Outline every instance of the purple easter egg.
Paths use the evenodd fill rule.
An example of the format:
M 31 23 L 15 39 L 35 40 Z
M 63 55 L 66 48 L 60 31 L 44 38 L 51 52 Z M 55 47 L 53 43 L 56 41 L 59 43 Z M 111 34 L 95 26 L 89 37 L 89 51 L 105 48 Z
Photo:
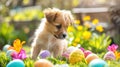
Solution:
M 47 50 L 43 50 L 44 51 L 41 51 L 39 56 L 41 56 L 39 57 L 43 59 L 46 58 L 50 56 L 50 52 Z
M 115 54 L 111 51 L 107 52 L 104 56 L 104 60 L 115 60 L 116 59 Z

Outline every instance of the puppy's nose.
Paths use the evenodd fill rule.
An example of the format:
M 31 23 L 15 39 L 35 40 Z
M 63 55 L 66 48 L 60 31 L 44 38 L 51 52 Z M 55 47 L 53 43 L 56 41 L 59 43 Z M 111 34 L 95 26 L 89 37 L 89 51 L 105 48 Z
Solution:
M 62 35 L 64 39 L 67 35 L 65 34 L 64 34 Z

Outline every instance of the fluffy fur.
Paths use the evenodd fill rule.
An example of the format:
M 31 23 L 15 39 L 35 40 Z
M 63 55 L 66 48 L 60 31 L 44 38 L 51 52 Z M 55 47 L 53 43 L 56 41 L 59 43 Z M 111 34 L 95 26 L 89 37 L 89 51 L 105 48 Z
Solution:
M 73 21 L 74 21 L 70 11 L 55 9 L 57 8 L 50 9 L 52 8 L 49 8 L 44 10 L 45 17 L 42 21 L 35 33 L 35 37 L 32 44 L 31 54 L 33 59 L 36 59 L 38 55 L 41 50 L 49 50 L 54 57 L 61 56 L 64 51 L 66 50 L 67 46 L 67 42 L 65 38 L 66 38 L 67 32 L 66 30 L 69 25 L 73 23 Z

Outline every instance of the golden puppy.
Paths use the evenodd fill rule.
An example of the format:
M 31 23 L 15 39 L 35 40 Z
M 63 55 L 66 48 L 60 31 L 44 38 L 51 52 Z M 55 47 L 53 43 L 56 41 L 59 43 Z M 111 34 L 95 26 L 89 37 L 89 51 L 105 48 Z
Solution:
M 32 44 L 32 52 L 31 54 L 33 59 L 36 59 L 38 55 L 41 50 L 48 50 L 52 53 L 54 57 L 60 56 L 65 50 L 67 47 L 67 43 L 66 39 L 65 39 L 67 35 L 67 31 L 66 30 L 69 25 L 73 23 L 73 21 L 74 21 L 70 11 L 55 9 L 57 8 L 50 9 L 52 8 L 49 8 L 44 10 L 45 17 L 42 21 L 39 27 L 36 31 L 35 33 L 35 37 Z

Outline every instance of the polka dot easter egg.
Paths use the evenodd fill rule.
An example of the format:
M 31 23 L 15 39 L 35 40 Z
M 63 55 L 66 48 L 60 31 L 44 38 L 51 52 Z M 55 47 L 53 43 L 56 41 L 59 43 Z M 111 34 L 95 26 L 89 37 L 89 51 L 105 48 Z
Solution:
M 77 49 L 72 52 L 71 53 L 69 57 L 69 62 L 72 64 L 74 64 L 78 62 L 82 62 L 85 58 L 84 57 L 84 53 L 81 51 L 83 50 Z
M 25 67 L 25 65 L 23 61 L 18 59 L 11 61 L 7 64 L 7 66 L 5 67 Z
M 85 59 L 87 63 L 90 63 L 92 60 L 100 58 L 95 54 L 89 54 Z
M 54 65 L 49 61 L 45 59 L 40 59 L 34 63 L 34 67 L 54 67 Z
M 99 59 L 95 59 L 93 60 L 89 63 L 88 67 L 108 67 L 108 64 L 103 60 Z
M 43 50 L 42 52 L 41 50 L 39 57 L 43 59 L 49 57 L 50 56 L 50 52 L 47 50 Z

